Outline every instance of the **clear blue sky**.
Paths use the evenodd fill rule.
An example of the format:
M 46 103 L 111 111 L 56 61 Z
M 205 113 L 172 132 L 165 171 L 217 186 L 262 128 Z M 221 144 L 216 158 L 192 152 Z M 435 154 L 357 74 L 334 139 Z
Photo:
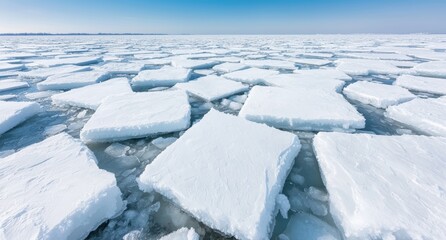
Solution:
M 143 1 L 129 0 L 0 0 L 0 33 L 33 32 L 50 32 L 57 33 L 80 32 L 115 32 L 166 33 L 216 34 L 256 34 L 346 33 L 446 33 L 446 0 L 286 0 L 177 0 L 147 0 Z

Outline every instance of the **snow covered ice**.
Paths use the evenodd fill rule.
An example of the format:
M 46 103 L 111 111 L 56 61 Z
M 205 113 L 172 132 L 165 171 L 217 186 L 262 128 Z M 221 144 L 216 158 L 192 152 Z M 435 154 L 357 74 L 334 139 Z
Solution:
M 16 80 L 12 81 L 4 80 L 2 81 L 0 81 L 0 92 L 2 92 L 17 89 L 29 87 L 29 85 L 27 82 L 15 81 Z
M 417 91 L 430 93 L 437 94 L 446 95 L 446 79 L 416 76 L 408 75 L 401 75 L 396 79 L 395 84 L 402 87 L 412 90 Z
M 422 63 L 417 65 L 413 68 L 416 73 L 423 76 L 431 77 L 435 77 L 446 78 L 446 61 L 434 61 L 432 62 L 428 62 Z
M 2 190 L 0 200 L 0 238 L 5 239 L 77 239 L 85 237 L 101 223 L 119 214 L 124 209 L 124 204 L 121 198 L 121 192 L 117 186 L 114 175 L 98 168 L 95 157 L 91 151 L 79 141 L 66 134 L 60 134 L 25 148 L 16 153 L 10 155 L 0 160 L 0 186 Z
M 40 105 L 34 102 L 9 102 L 0 100 L 0 135 L 20 124 L 33 116 L 37 114 L 41 111 Z
M 265 79 L 265 83 L 269 85 L 292 89 L 294 88 L 301 89 L 317 89 L 332 92 L 340 92 L 344 86 L 345 82 L 340 80 L 320 78 L 310 79 L 305 78 L 302 74 L 282 74 L 278 75 L 274 75 Z
M 264 83 L 267 77 L 279 74 L 279 72 L 275 70 L 271 70 L 256 68 L 250 68 L 242 70 L 241 70 L 228 73 L 223 75 L 225 78 L 249 84 L 257 84 Z
M 157 157 L 145 170 L 139 179 L 139 185 L 142 190 L 149 191 L 154 189 L 173 201 L 199 220 L 211 227 L 240 239 L 267 239 L 271 230 L 276 199 L 281 190 L 289 170 L 300 149 L 299 139 L 293 134 L 284 132 L 234 116 L 211 110 L 201 121 L 188 130 L 184 134 Z
M 325 184 L 330 195 L 330 210 L 336 223 L 340 227 L 347 238 L 370 239 L 378 238 L 399 239 L 442 239 L 446 234 L 446 212 L 445 188 L 446 178 L 444 172 L 446 165 L 444 158 L 446 154 L 446 138 L 408 135 L 398 136 L 384 136 L 365 134 L 326 133 L 318 133 L 314 139 L 314 147 Z
M 91 71 L 86 71 L 84 72 L 69 73 L 58 75 L 54 75 L 49 77 L 45 80 L 41 82 L 37 83 L 37 88 L 40 90 L 68 90 L 85 86 L 97 83 L 105 80 L 110 77 L 105 72 Z
M 154 87 L 159 87 L 172 86 L 180 82 L 185 82 L 189 79 L 191 74 L 191 70 L 185 68 L 165 66 L 160 69 L 154 70 L 146 70 L 139 72 L 137 76 L 132 79 L 132 85 L 136 87 L 145 87 L 149 88 Z

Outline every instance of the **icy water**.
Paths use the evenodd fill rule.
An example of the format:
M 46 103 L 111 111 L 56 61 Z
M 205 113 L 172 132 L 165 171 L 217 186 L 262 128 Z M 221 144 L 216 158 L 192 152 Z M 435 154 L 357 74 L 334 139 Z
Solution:
M 9 61 L 15 64 L 25 64 L 26 69 L 18 71 L 9 71 L 13 76 L 0 78 L 0 81 L 20 78 L 15 75 L 38 68 L 26 65 L 36 60 L 83 56 L 102 56 L 104 61 L 86 66 L 95 67 L 110 62 L 134 62 L 145 61 L 134 57 L 140 54 L 165 54 L 167 58 L 183 54 L 194 59 L 216 59 L 231 57 L 241 59 L 276 59 L 285 60 L 290 57 L 320 59 L 328 60 L 332 63 L 321 66 L 295 64 L 295 69 L 335 68 L 335 61 L 349 53 L 366 52 L 386 52 L 401 47 L 408 51 L 412 48 L 423 49 L 446 40 L 443 36 L 425 36 L 418 36 L 104 36 L 0 37 L 0 53 L 30 53 L 32 57 L 17 58 Z M 91 144 L 87 146 L 95 153 L 99 163 L 99 167 L 115 174 L 120 189 L 127 204 L 125 211 L 117 217 L 107 221 L 88 235 L 87 239 L 120 239 L 126 234 L 134 230 L 142 231 L 142 239 L 156 239 L 182 227 L 194 227 L 203 239 L 231 239 L 199 222 L 157 193 L 144 193 L 139 189 L 135 180 L 145 168 L 163 150 L 150 142 L 159 137 L 180 137 L 183 132 L 174 132 L 167 134 L 116 142 L 129 147 L 125 150 L 125 156 L 115 157 L 105 152 L 111 143 Z M 49 94 L 35 99 L 30 93 L 39 92 L 34 81 L 28 80 L 31 87 L 1 92 L 0 96 L 10 94 L 17 95 L 11 100 L 18 101 L 37 101 L 43 106 L 44 111 L 0 136 L 0 151 L 15 151 L 63 131 L 78 139 L 81 128 L 95 111 L 73 107 L 53 106 Z M 310 186 L 326 192 L 312 146 L 312 138 L 318 132 L 300 131 L 289 131 L 298 135 L 302 144 L 302 148 L 284 186 L 283 192 L 291 202 L 289 217 L 296 212 L 308 212 L 336 228 L 327 203 L 313 199 L 308 193 Z M 381 135 L 421 134 L 420 132 L 386 117 L 383 110 L 346 98 L 366 118 L 366 127 L 356 132 L 368 132 Z M 211 107 L 224 112 L 237 115 L 240 109 L 227 103 L 234 102 L 244 103 L 240 99 L 247 96 L 247 92 L 208 103 L 197 98 L 190 97 L 192 109 L 192 123 L 199 121 Z M 395 75 L 379 73 L 353 77 L 344 87 L 357 81 L 370 81 L 391 84 L 395 81 Z M 286 228 L 288 221 L 278 213 L 271 239 L 276 239 Z M 212 66 L 204 69 L 195 70 L 191 80 L 208 74 L 221 75 L 212 71 Z M 421 92 L 412 92 L 420 97 L 436 98 L 438 95 Z M 414 56 L 410 62 L 419 63 L 429 60 Z M 145 69 L 158 69 L 160 65 L 146 64 Z M 114 75 L 131 79 L 135 74 Z M 331 57 L 311 56 L 312 53 L 321 53 Z M 290 69 L 279 69 L 281 73 L 291 73 Z M 149 89 L 134 89 L 138 91 L 146 91 Z M 435 49 L 437 53 L 445 49 Z

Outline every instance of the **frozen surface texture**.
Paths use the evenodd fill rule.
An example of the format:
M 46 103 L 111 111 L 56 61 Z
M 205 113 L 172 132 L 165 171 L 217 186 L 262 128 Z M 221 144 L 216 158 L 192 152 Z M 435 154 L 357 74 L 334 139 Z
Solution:
M 424 76 L 431 77 L 435 77 L 446 78 L 446 61 L 435 61 L 431 62 L 427 62 L 417 65 L 413 68 L 417 74 Z
M 11 129 L 30 118 L 40 112 L 41 108 L 39 104 L 32 102 L 9 102 L 0 100 L 0 135 Z
M 93 71 L 84 71 L 86 72 L 69 73 L 58 75 L 54 75 L 49 77 L 44 81 L 38 83 L 36 87 L 40 90 L 68 90 L 94 84 L 98 82 L 106 80 L 109 75 L 103 72 Z
M 335 92 L 340 92 L 345 83 L 344 81 L 332 79 L 320 78 L 309 79 L 301 74 L 281 74 L 277 75 L 265 78 L 265 83 L 269 85 L 292 89 L 296 88 L 299 89 L 304 89 L 319 90 Z
M 337 65 L 337 69 L 346 73 L 350 75 L 358 75 L 379 74 L 400 74 L 408 71 L 407 70 L 399 68 L 385 61 L 380 60 L 358 59 L 341 59 L 336 61 Z
M 347 238 L 376 239 L 442 239 L 446 234 L 446 202 L 444 190 L 446 186 L 446 177 L 443 171 L 446 167 L 446 138 L 407 135 L 399 136 L 383 136 L 366 134 L 318 133 L 314 139 L 314 147 L 325 184 L 330 195 L 330 210 L 337 224 L 343 231 Z
M 299 139 L 293 134 L 280 131 L 267 126 L 247 121 L 239 117 L 221 113 L 212 109 L 201 121 L 188 130 L 176 141 L 165 150 L 147 167 L 139 179 L 139 185 L 142 190 L 148 191 L 154 189 L 173 201 L 196 218 L 209 226 L 222 232 L 234 236 L 239 239 L 268 239 L 271 230 L 276 199 L 281 190 L 287 175 L 300 149 Z
M 86 142 L 104 142 L 143 137 L 154 134 L 180 131 L 188 127 L 190 122 L 190 108 L 187 95 L 184 91 L 179 90 L 177 91 L 136 93 L 114 96 L 106 99 L 99 107 L 90 119 L 85 125 L 80 134 L 81 139 Z
M 0 81 L 0 92 L 1 92 L 18 89 L 23 88 L 25 88 L 29 87 L 29 84 L 25 82 L 18 81 L 12 80 L 14 81 L 4 80 L 2 81 Z
M 412 90 L 436 94 L 446 95 L 446 79 L 440 78 L 423 77 L 419 76 L 406 75 L 402 75 L 397 78 L 395 82 L 396 85 Z
M 275 70 L 262 69 L 258 68 L 250 68 L 242 70 L 236 71 L 229 73 L 223 75 L 223 77 L 236 81 L 237 81 L 250 84 L 257 84 L 264 83 L 267 77 L 279 74 L 279 72 Z
M 154 70 L 146 70 L 142 71 L 136 76 L 132 79 L 132 85 L 138 87 L 157 87 L 172 86 L 180 82 L 187 82 L 191 74 L 191 70 L 185 68 L 165 66 L 160 69 Z
M 113 217 L 121 212 L 124 206 L 114 175 L 98 168 L 96 163 L 96 159 L 92 152 L 78 140 L 74 139 L 66 134 L 60 134 L 25 148 L 0 160 L 0 186 L 1 190 L 0 199 L 0 238 L 5 239 L 79 239 L 85 237 L 100 224 L 108 219 Z
M 297 130 L 325 130 L 323 131 L 342 129 L 346 130 L 363 128 L 365 125 L 365 120 L 363 116 L 339 94 L 334 92 L 296 88 L 294 89 L 286 89 L 275 87 L 264 87 L 256 86 L 251 90 L 247 99 L 239 115 L 247 119 L 257 122 L 264 123 L 279 128 Z

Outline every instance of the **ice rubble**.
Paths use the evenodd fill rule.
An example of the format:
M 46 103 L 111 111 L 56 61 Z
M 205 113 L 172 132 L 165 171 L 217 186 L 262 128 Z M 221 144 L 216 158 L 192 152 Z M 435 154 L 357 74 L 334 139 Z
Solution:
M 403 75 L 398 77 L 394 83 L 395 84 L 402 87 L 412 90 L 431 93 L 435 94 L 439 94 L 446 95 L 446 79 L 426 77 L 407 75 Z
M 98 168 L 95 157 L 91 151 L 79 141 L 63 133 L 27 147 L 0 160 L 0 187 L 2 191 L 0 199 L 0 238 L 5 239 L 79 239 L 87 236 L 89 232 L 93 230 L 103 222 L 121 212 L 124 207 L 120 191 L 116 184 L 114 175 Z
M 29 84 L 25 82 L 17 81 L 13 80 L 13 81 L 6 80 L 2 80 L 1 82 L 0 80 L 0 92 L 2 92 L 12 90 L 29 87 Z
M 40 105 L 36 103 L 32 102 L 23 102 L 1 101 L 0 99 L 0 135 L 11 129 L 30 118 L 35 115 L 41 111 Z
M 318 133 L 314 139 L 314 147 L 325 184 L 330 195 L 330 210 L 336 223 L 340 227 L 347 238 L 370 239 L 380 238 L 391 239 L 442 239 L 446 234 L 446 211 L 445 188 L 446 178 L 444 172 L 446 165 L 444 158 L 446 154 L 446 138 L 410 135 L 396 136 L 371 135 L 365 134 L 324 133 Z
M 53 95 L 51 98 L 54 104 L 59 105 L 68 105 L 96 110 L 103 101 L 108 97 L 116 95 L 132 93 L 133 92 L 128 82 L 127 78 L 116 78 L 104 82 L 75 89 L 66 92 Z
M 350 75 L 358 75 L 381 74 L 399 74 L 408 72 L 410 70 L 399 68 L 385 61 L 381 60 L 357 59 L 340 59 L 336 61 L 337 69 L 346 73 Z
M 109 78 L 109 75 L 104 72 L 96 71 L 83 71 L 85 72 L 80 72 L 60 74 L 50 76 L 45 80 L 41 82 L 37 83 L 37 88 L 40 90 L 70 90 L 70 89 L 82 87 L 100 82 L 105 80 Z
M 191 70 L 189 69 L 177 67 L 165 66 L 160 69 L 152 70 L 145 70 L 140 72 L 133 78 L 131 82 L 133 86 L 138 87 L 146 87 L 150 88 L 155 87 L 166 87 L 175 85 L 177 83 L 184 82 L 188 81 L 191 75 Z
M 189 82 L 176 84 L 175 87 L 176 88 L 182 89 L 193 95 L 197 96 L 207 101 L 212 101 L 226 97 L 235 94 L 242 92 L 247 91 L 249 88 L 241 83 L 229 80 L 222 77 L 216 76 L 205 76 Z
M 348 98 L 356 100 L 366 104 L 369 104 L 378 108 L 387 108 L 388 106 L 395 105 L 412 100 L 417 97 L 408 91 L 408 90 L 397 86 L 389 85 L 364 81 L 358 81 L 344 88 L 343 92 Z
M 224 77 L 232 80 L 250 84 L 260 84 L 265 82 L 265 78 L 271 76 L 279 74 L 279 71 L 273 70 L 254 68 L 250 68 L 246 69 L 232 72 L 222 75 Z
M 63 66 L 47 68 L 40 68 L 36 69 L 26 72 L 20 72 L 19 75 L 20 78 L 24 79 L 43 80 L 52 75 L 67 73 L 79 72 L 84 71 L 90 70 L 90 67 L 85 67 L 70 65 L 63 65 Z
M 214 66 L 212 69 L 218 72 L 227 73 L 235 71 L 242 70 L 247 68 L 249 67 L 244 64 L 240 63 L 235 63 L 228 62 L 224 63 Z
M 400 122 L 410 126 L 413 128 L 431 135 L 442 136 L 446 136 L 446 99 L 445 97 L 437 99 L 415 99 L 405 103 L 387 108 L 386 112 L 386 116 Z
M 294 88 L 305 89 L 316 89 L 335 92 L 340 92 L 345 83 L 344 81 L 331 79 L 318 78 L 312 79 L 307 79 L 301 74 L 280 74 L 278 75 L 274 75 L 270 77 L 265 78 L 265 83 L 269 85 L 292 89 Z
M 181 131 L 189 126 L 191 112 L 187 94 L 184 91 L 178 90 L 176 91 L 148 92 L 136 93 L 115 96 L 108 98 L 103 102 L 85 125 L 80 134 L 81 139 L 85 142 L 104 142 L 143 137 L 150 135 L 177 131 Z
M 335 92 L 299 88 L 287 89 L 275 87 L 267 87 L 255 86 L 251 90 L 245 103 L 239 114 L 241 116 L 252 121 L 264 123 L 274 127 L 295 130 L 327 131 L 336 130 L 348 130 L 364 128 L 365 124 L 365 120 L 363 116 L 339 94 Z
M 189 228 L 191 229 L 185 228 L 181 228 L 176 231 L 169 234 L 160 238 L 159 240 L 199 240 L 199 235 L 195 232 L 194 228 Z
M 138 180 L 140 188 L 145 191 L 149 191 L 153 188 L 180 206 L 205 224 L 226 234 L 232 235 L 239 239 L 268 239 L 274 217 L 273 213 L 275 208 L 276 198 L 282 189 L 285 179 L 300 149 L 300 142 L 296 135 L 271 128 L 267 126 L 247 121 L 241 118 L 211 110 L 204 118 L 185 132 L 182 136 L 159 155 L 145 170 Z
M 430 62 L 427 62 L 417 65 L 412 69 L 419 75 L 430 77 L 435 77 L 446 78 L 446 61 L 434 61 Z

